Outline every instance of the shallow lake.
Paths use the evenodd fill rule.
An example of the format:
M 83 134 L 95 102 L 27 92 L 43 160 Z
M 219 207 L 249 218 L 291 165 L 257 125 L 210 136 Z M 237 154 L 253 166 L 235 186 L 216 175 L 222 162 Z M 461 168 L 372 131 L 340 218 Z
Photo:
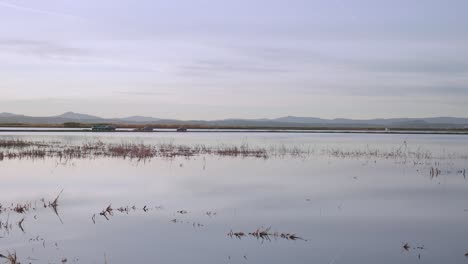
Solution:
M 465 176 L 468 165 L 468 136 L 454 135 L 303 134 L 279 133 L 111 133 L 49 132 L 43 133 L 5 132 L 0 135 L 0 141 L 17 140 L 36 142 L 58 142 L 64 145 L 92 144 L 98 142 L 106 144 L 137 144 L 152 145 L 165 144 L 212 147 L 221 146 L 244 146 L 267 149 L 267 157 L 237 156 L 224 156 L 209 154 L 142 159 L 94 156 L 65 160 L 54 157 L 38 158 L 4 158 L 0 162 L 0 203 L 4 209 L 0 214 L 0 254 L 16 253 L 21 263 L 148 263 L 388 263 L 467 263 L 468 243 L 468 181 Z M 28 205 L 25 212 L 14 211 L 17 205 Z M 58 195 L 56 211 L 50 205 Z M 0 152 L 16 151 L 0 146 Z

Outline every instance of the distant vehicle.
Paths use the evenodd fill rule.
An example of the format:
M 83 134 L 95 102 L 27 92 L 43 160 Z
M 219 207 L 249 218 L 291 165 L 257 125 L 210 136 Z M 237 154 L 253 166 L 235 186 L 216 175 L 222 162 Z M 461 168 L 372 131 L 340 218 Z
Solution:
M 151 127 L 145 127 L 141 128 L 137 128 L 133 130 L 135 131 L 140 132 L 152 132 L 154 129 Z
M 178 127 L 176 131 L 179 132 L 187 132 L 187 128 L 180 127 L 179 129 Z
M 115 131 L 116 129 L 116 127 L 109 125 L 97 125 L 92 127 L 92 131 L 101 132 L 106 132 Z

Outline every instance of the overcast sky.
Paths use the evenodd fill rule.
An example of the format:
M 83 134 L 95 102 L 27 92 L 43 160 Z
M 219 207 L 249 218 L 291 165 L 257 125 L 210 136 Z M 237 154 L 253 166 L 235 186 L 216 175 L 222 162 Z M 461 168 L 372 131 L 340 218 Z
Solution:
M 173 0 L 169 1 L 143 0 L 0 0 L 0 111 L 39 116 L 52 115 L 72 111 L 110 117 L 142 115 L 166 118 L 201 119 L 278 117 L 288 115 L 330 118 L 341 117 L 353 118 L 449 116 L 468 117 L 468 1 L 464 0 L 381 0 L 326 1 L 302 0 Z

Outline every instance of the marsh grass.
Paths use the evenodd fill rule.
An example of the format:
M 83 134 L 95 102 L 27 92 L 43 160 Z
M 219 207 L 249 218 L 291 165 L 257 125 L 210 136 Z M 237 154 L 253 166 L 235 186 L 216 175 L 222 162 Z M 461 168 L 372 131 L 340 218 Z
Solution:
M 4 214 L 4 213 L 8 212 L 7 216 L 6 221 L 0 220 L 0 231 L 4 231 L 8 234 L 14 227 L 10 221 L 10 213 L 21 215 L 22 218 L 16 223 L 18 228 L 24 233 L 26 233 L 24 228 L 24 224 L 26 219 L 26 215 L 34 211 L 38 211 L 37 205 L 38 201 L 27 201 L 29 202 L 17 203 L 13 203 L 9 206 L 5 206 L 0 203 L 0 215 Z M 48 203 L 46 203 L 44 197 L 39 200 L 43 205 L 43 208 L 51 208 L 56 215 L 59 219 L 62 224 L 63 222 L 58 211 L 59 203 L 59 199 L 64 190 L 62 190 L 55 198 L 55 199 Z M 33 219 L 37 219 L 37 215 L 35 215 Z
M 201 155 L 210 155 L 234 157 L 245 157 L 266 158 L 270 157 L 267 149 L 258 147 L 250 147 L 245 144 L 238 146 L 228 146 L 224 145 L 212 147 L 214 146 L 197 145 L 193 146 L 172 144 L 163 144 L 151 145 L 127 143 L 116 144 L 99 142 L 87 143 L 80 145 L 72 145 L 51 143 L 24 141 L 19 140 L 11 141 L 0 140 L 4 144 L 0 144 L 0 160 L 9 159 L 33 159 L 56 158 L 60 160 L 107 157 L 142 160 L 147 160 L 157 157 L 167 158 L 184 157 L 191 157 Z
M 117 212 L 127 214 L 141 210 L 145 213 L 146 213 L 154 209 L 160 209 L 160 207 L 154 207 L 154 208 L 147 205 L 145 205 L 141 208 L 140 208 L 135 205 L 129 206 L 130 205 L 125 206 L 121 206 L 116 208 L 113 208 L 111 204 L 110 204 L 100 212 L 99 215 L 103 216 L 106 220 L 110 220 L 110 216 L 114 216 L 114 212 Z M 94 224 L 96 223 L 96 214 L 94 214 L 91 218 Z
M 108 205 L 107 207 L 100 212 L 100 215 L 106 218 L 106 220 L 109 220 L 109 217 L 113 215 L 113 210 L 111 205 Z
M 405 244 L 401 247 L 406 251 L 408 251 L 412 248 L 411 247 L 407 241 L 406 243 L 403 243 Z
M 152 145 L 148 144 L 122 143 L 105 143 L 101 141 L 91 142 L 76 145 L 57 142 L 29 141 L 15 139 L 17 140 L 0 140 L 0 160 L 11 159 L 36 159 L 55 158 L 61 161 L 69 161 L 74 159 L 117 158 L 145 161 L 156 157 L 172 159 L 178 157 L 190 157 L 207 155 L 225 157 L 258 158 L 262 159 L 287 157 L 304 159 L 313 155 L 319 155 L 337 159 L 394 160 L 403 163 L 423 164 L 436 158 L 455 159 L 455 158 L 468 159 L 468 154 L 452 153 L 446 153 L 444 157 L 437 157 L 429 151 L 419 148 L 411 149 L 406 142 L 392 149 L 383 149 L 370 147 L 349 149 L 336 147 L 332 148 L 312 148 L 308 146 L 298 146 L 274 145 L 267 147 L 252 146 L 246 143 L 238 145 L 227 145 L 209 146 L 200 144 L 194 145 L 187 145 L 171 143 L 165 143 Z
M 23 228 L 23 223 L 25 219 L 26 218 L 22 218 L 18 223 L 18 225 L 22 232 L 25 233 L 24 226 Z
M 47 144 L 43 142 L 29 141 L 17 139 L 13 139 L 15 140 L 0 140 L 0 148 L 24 148 L 34 146 L 46 146 Z
M 231 230 L 227 235 L 232 238 L 236 238 L 241 239 L 244 237 L 249 236 L 263 241 L 265 240 L 270 242 L 272 238 L 275 239 L 282 239 L 294 241 L 299 240 L 308 241 L 304 239 L 296 235 L 297 234 L 282 232 L 272 232 L 270 227 L 266 228 L 257 228 L 255 231 L 247 233 L 245 232 L 234 232 Z
M 8 215 L 6 221 L 2 221 L 0 218 L 0 230 L 6 232 L 4 233 L 9 234 L 10 232 L 11 229 L 12 231 L 13 226 L 10 222 L 9 220 L 10 216 L 11 215 Z
M 11 253 L 9 252 L 8 251 L 6 256 L 2 254 L 0 254 L 0 258 L 2 258 L 6 259 L 6 260 L 8 264 L 20 264 L 20 262 L 18 260 L 16 252 Z
M 280 240 L 296 241 L 301 240 L 306 242 L 309 241 L 293 233 L 272 231 L 271 227 L 266 228 L 262 227 L 256 229 L 252 232 L 234 232 L 232 230 L 226 235 L 231 238 L 241 239 L 249 237 L 259 240 L 263 243 L 265 241 Z M 23 233 L 26 233 L 25 229 L 23 225 L 26 219 L 24 215 L 33 210 L 37 210 L 35 203 L 31 202 L 19 203 L 6 207 L 0 204 L 0 212 L 4 212 L 6 211 L 22 215 L 21 220 L 16 224 Z M 102 210 L 99 214 L 108 220 L 112 216 L 117 212 L 127 214 L 134 211 L 140 211 L 147 212 L 154 209 L 161 209 L 160 206 L 154 207 L 146 205 L 140 208 L 134 205 L 132 206 L 121 206 L 114 209 L 110 203 L 107 207 Z M 58 214 L 57 209 L 59 205 L 59 201 L 63 191 L 62 189 L 57 196 L 50 202 L 46 203 L 44 199 L 39 200 L 43 203 L 45 208 L 51 208 Z M 418 246 L 414 247 L 407 242 L 402 244 L 402 250 L 406 252 L 415 251 L 420 260 L 422 251 L 426 249 L 424 246 Z M 174 218 L 169 222 L 183 224 L 189 224 L 196 228 L 201 228 L 205 226 L 198 222 L 183 220 Z M 5 255 L 0 254 L 0 258 L 5 259 L 9 263 L 19 263 L 16 253 L 8 253 Z M 8 232 L 13 228 L 8 217 L 5 223 L 0 220 L 0 230 L 5 228 Z M 34 241 L 38 242 L 42 241 L 43 246 L 45 247 L 45 239 L 38 237 L 29 239 L 30 242 Z M 203 211 L 204 214 L 210 217 L 216 215 L 216 211 Z M 189 214 L 187 210 L 179 210 L 174 213 L 181 215 Z M 94 224 L 96 223 L 96 213 L 91 218 Z M 468 258 L 468 252 L 464 254 Z M 57 243 L 54 244 L 57 248 Z
M 53 212 L 56 214 L 59 219 L 62 224 L 63 222 L 58 211 L 58 207 L 59 205 L 58 201 L 60 197 L 63 192 L 63 188 L 60 192 L 52 202 L 49 202 L 49 207 L 52 208 Z

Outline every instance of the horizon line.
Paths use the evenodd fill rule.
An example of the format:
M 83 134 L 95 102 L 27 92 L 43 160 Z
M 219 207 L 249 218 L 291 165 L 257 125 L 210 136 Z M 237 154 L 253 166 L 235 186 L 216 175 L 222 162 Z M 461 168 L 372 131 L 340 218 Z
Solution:
M 158 119 L 165 120 L 192 121 L 207 121 L 230 120 L 259 120 L 263 119 L 272 120 L 291 117 L 296 118 L 315 118 L 325 120 L 336 120 L 343 119 L 357 121 L 362 121 L 384 119 L 382 120 L 397 119 L 424 119 L 443 118 L 447 118 L 468 119 L 468 117 L 452 116 L 435 116 L 413 117 L 400 117 L 387 117 L 365 118 L 338 117 L 332 118 L 327 118 L 314 116 L 296 115 L 284 115 L 276 117 L 263 117 L 253 118 L 231 117 L 227 117 L 220 119 L 190 119 L 168 118 L 157 117 L 145 115 L 129 115 L 117 117 L 104 117 L 93 114 L 84 113 L 82 112 L 68 111 L 53 115 L 47 115 L 37 116 L 25 114 L 20 114 L 9 112 L 2 111 L 0 114 L 9 114 L 17 116 L 22 116 L 40 118 L 44 118 L 59 117 L 66 114 L 72 114 L 87 115 L 99 118 L 100 119 L 119 119 L 135 117 L 141 117 Z

